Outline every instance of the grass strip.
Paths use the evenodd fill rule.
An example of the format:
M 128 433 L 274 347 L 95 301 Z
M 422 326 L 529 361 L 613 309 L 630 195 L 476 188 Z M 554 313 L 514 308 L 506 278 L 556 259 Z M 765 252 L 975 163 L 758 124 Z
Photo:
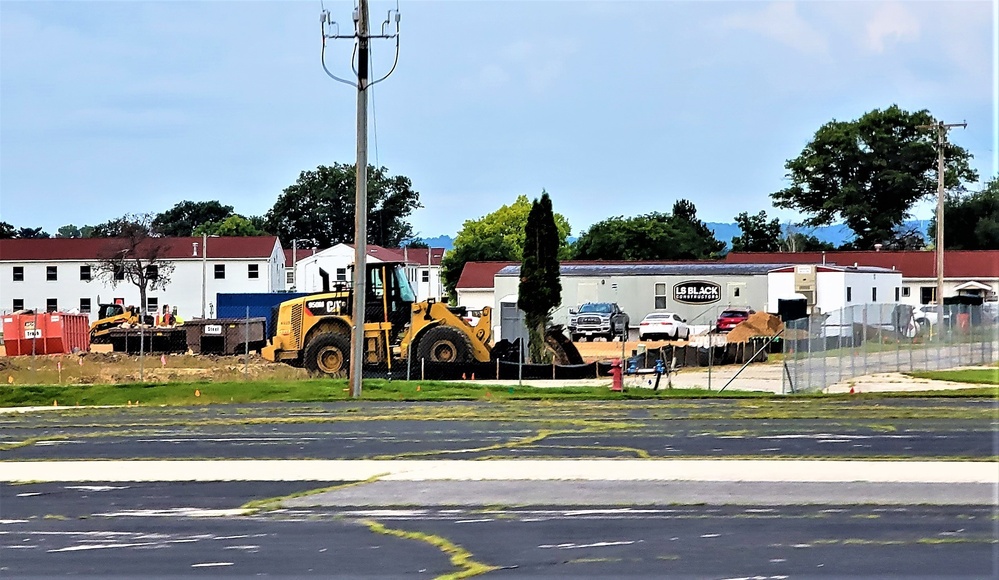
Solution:
M 369 520 L 362 520 L 362 523 L 368 527 L 370 531 L 379 534 L 393 536 L 406 539 L 424 542 L 436 547 L 449 556 L 451 564 L 460 570 L 453 573 L 437 576 L 437 580 L 458 580 L 475 576 L 500 569 L 499 567 L 485 564 L 474 560 L 473 556 L 469 551 L 441 536 L 386 527 L 377 521 Z
M 906 373 L 907 375 L 918 378 L 984 385 L 999 385 L 999 368 L 992 369 L 972 369 L 956 370 L 934 371 L 918 371 Z M 993 394 L 997 391 L 993 389 Z
M 194 406 L 216 404 L 352 402 L 346 380 L 310 379 L 295 381 L 218 382 L 57 385 L 0 385 L 0 407 L 39 406 L 60 406 L 71 410 L 75 405 L 94 406 Z M 756 400 L 779 399 L 860 399 L 900 397 L 999 397 L 999 387 L 995 386 L 943 391 L 927 391 L 896 393 L 831 394 L 817 393 L 786 395 L 752 391 L 711 391 L 700 389 L 663 389 L 631 388 L 621 392 L 612 391 L 606 386 L 553 387 L 549 388 L 507 385 L 485 385 L 474 382 L 414 381 L 395 381 L 372 379 L 365 381 L 361 401 L 416 402 L 477 401 L 495 402 L 518 401 L 600 401 L 615 402 L 687 399 L 739 399 Z M 986 385 L 995 378 L 996 371 L 986 370 L 977 371 L 973 382 Z

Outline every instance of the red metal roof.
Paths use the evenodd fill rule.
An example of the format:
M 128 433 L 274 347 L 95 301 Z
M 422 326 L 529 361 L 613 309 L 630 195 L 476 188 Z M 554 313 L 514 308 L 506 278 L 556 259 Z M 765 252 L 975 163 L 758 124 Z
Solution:
M 290 268 L 296 260 L 301 260 L 314 254 L 318 251 L 313 248 L 298 248 L 296 249 L 284 249 L 285 261 L 285 265 Z
M 873 266 L 898 270 L 907 278 L 936 278 L 936 254 L 932 251 L 828 251 L 822 252 L 777 253 L 761 252 L 730 252 L 724 260 L 731 263 L 808 263 L 847 266 L 857 264 L 861 266 Z M 971 251 L 952 250 L 944 252 L 944 276 L 948 278 L 999 278 L 999 250 L 985 250 Z
M 520 262 L 510 262 L 506 261 L 502 262 L 497 261 L 495 262 L 467 262 L 464 266 L 455 288 L 463 289 L 494 288 L 494 277 L 497 272 L 506 266 L 518 264 Z
M 438 266 L 440 265 L 444 252 L 444 248 L 413 248 L 409 249 L 399 248 L 387 248 L 372 244 L 367 244 L 367 252 L 369 256 L 375 257 L 383 261 L 398 262 L 404 262 L 416 265 L 427 264 L 428 256 L 428 252 L 430 253 L 431 265 Z M 354 248 L 353 244 L 347 244 L 349 247 Z
M 407 257 L 409 263 L 420 265 L 428 265 L 428 253 L 429 255 L 429 264 L 433 266 L 439 266 L 445 252 L 444 248 L 411 248 L 407 249 L 400 248 L 391 250 Z
M 117 250 L 128 246 L 123 238 L 49 238 L 45 239 L 0 239 L 0 260 L 7 261 L 97 260 L 108 257 Z M 208 237 L 207 259 L 247 259 L 256 258 L 265 259 L 270 257 L 278 238 L 271 236 L 253 237 Z M 178 237 L 174 238 L 150 238 L 147 244 L 162 243 L 165 249 L 163 259 L 196 259 L 202 256 L 202 237 Z M 197 243 L 197 254 L 193 245 Z

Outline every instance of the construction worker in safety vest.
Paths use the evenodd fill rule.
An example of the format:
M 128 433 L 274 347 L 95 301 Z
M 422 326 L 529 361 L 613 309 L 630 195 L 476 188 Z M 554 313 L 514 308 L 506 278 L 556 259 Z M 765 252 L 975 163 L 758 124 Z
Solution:
M 168 304 L 164 304 L 162 314 L 158 315 L 156 322 L 156 326 L 161 327 L 169 327 L 175 325 L 175 320 Z

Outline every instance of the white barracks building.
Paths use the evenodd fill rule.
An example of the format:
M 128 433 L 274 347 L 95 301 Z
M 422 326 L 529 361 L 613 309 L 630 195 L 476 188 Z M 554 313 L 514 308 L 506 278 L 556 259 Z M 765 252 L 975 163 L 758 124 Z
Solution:
M 126 305 L 140 305 L 139 288 L 124 279 L 115 285 L 95 280 L 94 265 L 117 249 L 125 247 L 123 240 L 111 238 L 88 238 L 82 239 L 52 238 L 48 239 L 0 239 L 0 314 L 21 310 L 52 311 L 76 311 L 89 314 L 93 322 L 98 304 L 118 301 Z M 147 312 L 154 313 L 166 304 L 178 307 L 178 314 L 185 319 L 201 317 L 203 304 L 205 318 L 215 317 L 217 293 L 251 293 L 284 291 L 285 285 L 285 256 L 278 238 L 271 236 L 256 237 L 209 237 L 206 244 L 202 237 L 151 238 L 162 247 L 162 261 L 172 264 L 175 268 L 165 289 L 147 290 Z

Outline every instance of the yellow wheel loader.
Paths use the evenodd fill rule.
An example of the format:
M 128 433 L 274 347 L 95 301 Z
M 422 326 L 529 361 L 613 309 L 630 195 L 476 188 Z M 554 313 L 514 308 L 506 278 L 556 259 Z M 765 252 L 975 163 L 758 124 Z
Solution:
M 411 356 L 436 362 L 458 363 L 475 361 L 486 362 L 491 361 L 491 309 L 486 307 L 475 325 L 471 325 L 464 319 L 465 311 L 433 300 L 417 302 L 402 263 L 381 262 L 366 265 L 366 310 L 364 318 L 364 364 L 387 364 L 390 369 L 394 360 L 405 360 Z M 262 349 L 262 356 L 269 360 L 303 366 L 313 373 L 344 377 L 349 371 L 351 332 L 354 322 L 352 288 L 345 283 L 333 290 L 285 301 L 277 307 L 273 317 L 271 344 Z M 323 271 L 324 289 L 329 289 L 328 277 Z

